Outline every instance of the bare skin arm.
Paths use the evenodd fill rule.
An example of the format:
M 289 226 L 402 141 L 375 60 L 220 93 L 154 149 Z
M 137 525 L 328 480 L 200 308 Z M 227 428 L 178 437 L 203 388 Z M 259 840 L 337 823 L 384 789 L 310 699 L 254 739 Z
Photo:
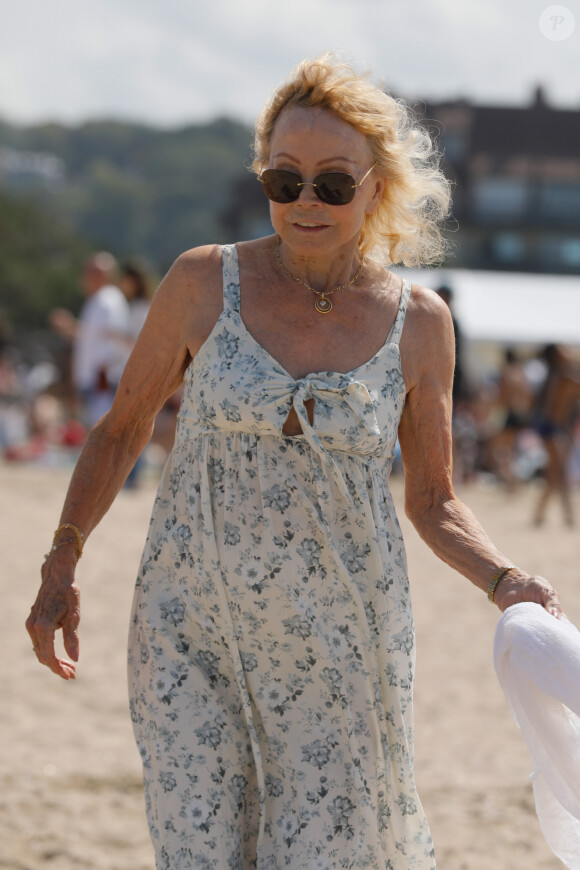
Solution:
M 162 283 L 152 303 L 150 313 L 123 374 L 112 408 L 91 430 L 72 477 L 59 523 L 72 523 L 81 530 L 85 541 L 110 507 L 140 453 L 149 440 L 157 412 L 180 385 L 186 367 L 204 340 L 219 312 L 216 294 L 206 292 L 220 266 L 214 249 L 199 249 L 182 256 L 174 265 Z M 42 584 L 26 625 L 39 661 L 66 680 L 74 677 L 79 654 L 78 628 L 80 619 L 80 594 L 74 576 L 77 559 L 76 546 L 65 545 L 49 554 L 41 569 Z M 56 656 L 54 646 L 55 632 L 62 628 L 65 651 L 73 662 Z M 68 537 L 69 533 L 65 531 L 58 536 L 56 543 Z
M 469 508 L 456 497 L 452 483 L 451 412 L 451 389 L 454 359 L 454 344 L 451 320 L 447 307 L 431 292 L 416 287 L 413 293 L 401 344 L 403 371 L 408 391 L 405 408 L 399 429 L 399 435 L 405 474 L 405 510 L 418 532 L 435 554 L 485 592 L 495 571 L 512 561 L 495 547 Z M 560 603 L 556 592 L 547 581 L 518 569 L 507 574 L 496 587 L 495 600 L 501 611 L 520 601 L 530 601 L 538 603 L 557 616 L 561 615 Z

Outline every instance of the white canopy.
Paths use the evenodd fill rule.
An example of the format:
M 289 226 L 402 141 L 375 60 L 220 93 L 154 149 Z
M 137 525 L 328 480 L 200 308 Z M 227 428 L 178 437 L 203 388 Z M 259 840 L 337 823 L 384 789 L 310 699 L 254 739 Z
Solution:
M 414 282 L 435 290 L 445 283 L 453 292 L 452 309 L 465 338 L 474 341 L 493 342 L 503 344 L 539 344 L 554 343 L 580 346 L 580 276 L 535 274 L 467 270 L 463 269 L 437 270 L 411 270 L 397 268 L 393 270 Z

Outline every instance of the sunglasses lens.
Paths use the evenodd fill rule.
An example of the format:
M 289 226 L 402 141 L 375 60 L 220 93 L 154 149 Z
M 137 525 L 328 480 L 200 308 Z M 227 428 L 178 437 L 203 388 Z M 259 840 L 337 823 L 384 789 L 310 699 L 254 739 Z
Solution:
M 354 197 L 356 186 L 355 179 L 349 174 L 336 172 L 319 174 L 314 180 L 314 190 L 319 199 L 328 205 L 342 205 L 350 203 Z M 302 180 L 298 174 L 287 170 L 268 169 L 263 171 L 260 177 L 264 192 L 270 200 L 280 203 L 288 203 L 296 201 L 300 195 Z
M 289 203 L 298 199 L 300 192 L 300 186 L 301 179 L 299 175 L 290 171 L 282 170 L 268 169 L 261 173 L 260 179 L 264 191 L 267 197 L 274 202 L 285 203 Z
M 327 173 L 319 175 L 315 180 L 316 186 L 316 191 L 323 202 L 332 205 L 341 205 L 350 203 L 353 200 L 355 192 L 355 179 L 351 176 L 345 173 L 340 173 Z

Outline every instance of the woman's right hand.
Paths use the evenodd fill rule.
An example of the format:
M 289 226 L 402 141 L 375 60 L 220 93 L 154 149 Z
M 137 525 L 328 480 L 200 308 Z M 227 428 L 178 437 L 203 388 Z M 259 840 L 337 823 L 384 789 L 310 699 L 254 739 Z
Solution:
M 529 575 L 520 569 L 516 569 L 506 573 L 499 582 L 493 596 L 494 602 L 503 613 L 509 607 L 521 602 L 530 602 L 539 604 L 553 616 L 560 619 L 564 616 L 558 593 L 547 579 L 536 575 Z
M 80 619 L 80 591 L 75 582 L 74 573 L 77 559 L 73 549 L 66 547 L 49 554 L 41 569 L 42 582 L 35 602 L 26 623 L 27 630 L 32 640 L 33 648 L 40 663 L 46 665 L 56 674 L 66 680 L 75 678 L 75 664 L 78 660 L 79 652 L 78 630 Z M 58 629 L 62 629 L 64 649 L 72 661 L 57 657 L 55 651 L 55 634 Z

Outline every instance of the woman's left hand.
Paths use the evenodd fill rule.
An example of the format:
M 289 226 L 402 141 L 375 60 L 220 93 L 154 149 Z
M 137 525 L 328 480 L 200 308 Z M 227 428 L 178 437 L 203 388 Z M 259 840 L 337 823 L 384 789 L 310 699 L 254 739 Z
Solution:
M 550 613 L 557 618 L 561 618 L 563 614 L 558 593 L 554 588 L 545 578 L 535 575 L 534 576 L 526 574 L 522 571 L 509 571 L 501 580 L 496 588 L 494 595 L 494 601 L 502 612 L 512 605 L 523 602 L 533 602 L 541 605 Z

